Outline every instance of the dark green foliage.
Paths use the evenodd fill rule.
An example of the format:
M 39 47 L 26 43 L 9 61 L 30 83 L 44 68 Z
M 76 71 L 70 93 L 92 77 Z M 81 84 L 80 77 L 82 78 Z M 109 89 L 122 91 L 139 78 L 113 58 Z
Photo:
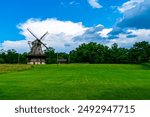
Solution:
M 46 51 L 45 49 L 46 61 L 47 64 L 57 63 L 57 54 L 56 54 L 54 49 L 51 47 L 49 47 Z
M 4 64 L 5 62 L 3 58 L 0 58 L 0 64 Z
M 70 52 L 70 58 L 72 63 L 144 63 L 149 61 L 150 59 L 150 44 L 148 42 L 142 41 L 144 42 L 138 42 L 134 44 L 132 48 L 129 49 L 117 47 L 119 46 L 115 43 L 111 46 L 111 48 L 108 47 L 103 45 L 91 42 L 92 43 L 84 44 L 80 45 L 79 47 L 74 50 Z
M 6 55 L 3 49 L 1 49 L 0 52 L 0 64 L 4 64 L 6 59 Z
M 70 54 L 70 61 L 73 63 L 77 63 L 75 62 L 80 63 L 103 63 L 105 58 L 106 52 L 107 54 L 108 47 L 104 46 L 103 45 L 91 42 L 92 43 L 84 44 L 80 45 L 77 49 L 76 47 L 76 50 L 71 51 Z
M 27 63 L 27 57 L 28 53 L 24 52 L 26 53 L 20 54 L 18 55 L 19 59 L 18 57 L 18 63 L 25 64 Z
M 128 57 L 128 52 L 129 50 L 125 48 L 119 48 L 117 44 L 115 42 L 109 50 L 108 49 L 108 54 L 106 58 L 107 59 L 109 59 L 105 62 L 110 63 L 128 63 L 129 62 Z
M 65 59 L 69 62 L 67 63 L 120 63 L 118 64 L 125 63 L 145 63 L 150 61 L 150 45 L 148 42 L 144 41 L 140 42 L 138 42 L 133 45 L 130 49 L 118 47 L 118 44 L 116 43 L 112 44 L 112 45 L 110 48 L 101 44 L 99 44 L 92 42 L 86 44 L 84 43 L 74 50 L 72 50 L 69 54 L 61 52 L 57 53 L 55 51 L 52 47 L 49 47 L 49 49 L 45 50 L 46 59 L 46 63 L 49 64 L 53 64 L 57 63 L 57 59 Z M 0 63 L 8 63 L 12 64 L 17 63 L 23 63 L 23 64 L 27 63 L 27 53 L 20 54 L 18 53 L 14 50 L 7 50 L 9 51 L 0 50 Z
M 0 50 L 0 63 L 3 64 L 12 64 L 19 63 L 23 64 L 27 63 L 27 53 L 20 54 L 18 53 L 13 49 L 12 50 L 4 51 L 5 50 Z
M 129 62 L 134 63 L 141 63 L 148 62 L 150 58 L 150 44 L 148 42 L 144 41 L 136 43 L 135 43 L 131 49 L 130 49 L 129 53 L 129 57 L 131 61 Z
M 46 59 L 46 63 L 49 64 L 56 64 L 57 63 L 57 59 L 67 59 L 65 60 L 69 61 L 69 55 L 67 53 L 61 52 L 57 52 L 57 53 L 54 51 L 56 50 L 51 47 L 49 47 L 49 48 L 45 50 Z

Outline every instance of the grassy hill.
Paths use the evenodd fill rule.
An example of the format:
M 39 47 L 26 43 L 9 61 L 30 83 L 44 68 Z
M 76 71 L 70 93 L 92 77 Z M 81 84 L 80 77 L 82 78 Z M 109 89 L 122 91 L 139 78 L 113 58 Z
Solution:
M 45 99 L 60 99 L 64 100 L 69 99 L 91 99 L 95 100 L 102 99 L 141 99 L 150 99 L 150 65 L 148 64 L 141 65 L 119 64 L 68 64 L 66 65 L 37 65 L 33 66 L 29 65 L 0 65 L 0 99 L 31 99 L 29 100 L 36 99 L 42 100 Z

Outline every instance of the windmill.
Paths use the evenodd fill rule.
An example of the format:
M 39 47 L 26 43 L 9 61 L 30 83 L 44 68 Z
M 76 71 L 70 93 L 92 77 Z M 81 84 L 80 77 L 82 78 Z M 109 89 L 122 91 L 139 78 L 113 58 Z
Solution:
M 38 38 L 28 27 L 27 29 L 31 34 L 34 38 L 35 36 L 35 40 L 33 41 L 28 41 L 29 46 L 31 50 L 29 54 L 28 55 L 28 64 L 45 64 L 45 57 L 44 53 L 42 49 L 42 45 L 43 46 L 48 49 L 48 48 L 42 41 L 46 36 L 48 33 L 47 31 L 41 38 Z

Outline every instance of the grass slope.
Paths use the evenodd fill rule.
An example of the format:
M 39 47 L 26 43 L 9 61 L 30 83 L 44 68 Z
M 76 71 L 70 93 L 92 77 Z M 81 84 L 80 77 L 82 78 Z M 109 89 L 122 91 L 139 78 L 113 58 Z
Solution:
M 1 65 L 0 63 L 0 74 L 9 72 L 18 71 L 22 71 L 30 69 L 34 66 L 31 65 L 19 64 L 12 65 L 14 64 L 3 64 Z
M 69 64 L 67 65 L 38 65 L 33 67 L 29 65 L 0 65 L 0 99 L 31 99 L 29 100 L 36 99 L 64 99 L 62 100 L 71 99 L 92 99 L 96 100 L 101 99 L 141 99 L 150 99 L 150 65 L 132 65 L 126 64 L 128 65 L 122 64 Z

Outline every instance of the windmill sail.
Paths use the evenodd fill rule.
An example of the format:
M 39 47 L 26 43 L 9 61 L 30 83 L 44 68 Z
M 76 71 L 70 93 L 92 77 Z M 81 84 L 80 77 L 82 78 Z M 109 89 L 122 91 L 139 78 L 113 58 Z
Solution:
M 34 38 L 35 36 L 35 40 L 29 44 L 29 45 L 31 49 L 31 50 L 28 56 L 28 63 L 31 64 L 45 64 L 45 57 L 44 53 L 42 49 L 42 44 L 45 48 L 49 49 L 48 48 L 41 40 L 45 37 L 47 37 L 45 36 L 49 33 L 47 32 L 40 38 L 38 38 L 28 27 L 27 29 Z

